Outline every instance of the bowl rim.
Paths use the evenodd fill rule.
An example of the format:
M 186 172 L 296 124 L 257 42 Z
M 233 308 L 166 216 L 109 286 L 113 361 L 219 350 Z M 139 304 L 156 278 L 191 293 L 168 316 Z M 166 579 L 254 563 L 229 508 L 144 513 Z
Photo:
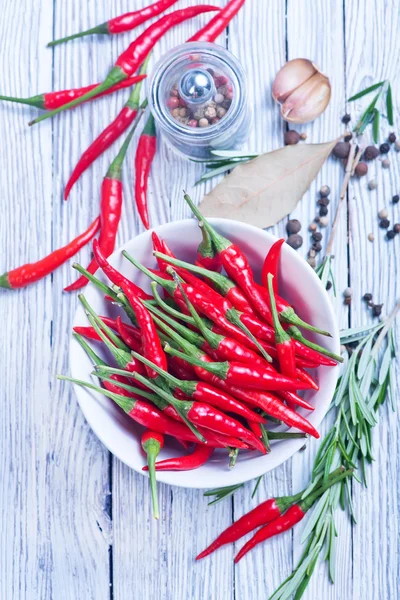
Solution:
M 79 406 L 87 423 L 101 443 L 117 458 L 128 467 L 139 473 L 148 477 L 147 473 L 127 462 L 123 454 L 119 450 L 118 439 L 104 441 L 99 422 L 91 419 L 89 415 L 91 411 L 87 402 L 87 396 L 94 398 L 101 397 L 98 393 L 83 387 L 73 384 L 74 392 L 77 398 Z M 266 467 L 262 468 L 263 462 L 259 461 L 260 467 L 249 471 L 248 476 L 235 476 L 235 469 L 229 471 L 230 477 L 226 485 L 237 485 L 251 480 L 263 475 L 279 466 L 289 459 L 310 440 L 306 438 L 283 440 L 279 442 L 279 451 L 274 458 L 274 464 L 264 463 Z M 334 353 L 340 353 L 340 335 L 334 308 L 325 288 L 313 269 L 309 266 L 310 274 L 326 299 L 327 318 L 331 320 L 334 327 L 330 340 Z M 198 489 L 209 489 L 212 485 L 203 483 L 200 476 L 186 482 L 184 478 L 176 477 L 183 472 L 167 471 L 161 471 L 156 474 L 158 482 L 185 488 Z M 160 235 L 171 227 L 178 227 L 190 222 L 198 222 L 193 218 L 186 218 L 163 224 L 149 230 L 144 231 L 129 240 L 111 254 L 109 258 L 111 263 L 119 259 L 122 251 L 128 247 L 134 241 L 138 241 L 142 237 L 151 235 L 153 231 Z M 330 376 L 325 384 L 324 394 L 330 398 L 318 421 L 312 423 L 317 429 L 322 422 L 330 407 L 339 374 L 339 365 L 329 368 Z M 209 222 L 218 228 L 219 223 L 240 225 L 244 230 L 261 232 L 272 245 L 279 238 L 267 231 L 243 222 L 224 218 L 208 218 Z M 306 262 L 296 251 L 286 244 L 283 245 L 284 251 L 304 266 L 308 266 Z M 69 345 L 69 360 L 70 370 L 73 377 L 73 357 L 76 341 L 71 333 Z M 82 307 L 78 303 L 73 319 L 72 328 L 83 311 Z M 85 289 L 97 289 L 90 281 Z M 221 480 L 225 473 L 221 470 Z M 88 372 L 88 382 L 90 376 Z

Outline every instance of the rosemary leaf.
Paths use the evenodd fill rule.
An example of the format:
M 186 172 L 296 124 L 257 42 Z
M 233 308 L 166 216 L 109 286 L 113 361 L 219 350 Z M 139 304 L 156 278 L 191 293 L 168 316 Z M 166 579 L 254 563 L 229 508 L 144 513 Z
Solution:
M 379 111 L 375 108 L 373 112 L 373 138 L 375 143 L 378 143 L 379 137 L 379 133 L 380 115 Z
M 392 125 L 394 124 L 393 113 L 392 89 L 390 83 L 389 83 L 387 88 L 386 99 L 386 104 L 387 116 L 389 124 Z
M 261 481 L 262 477 L 263 476 L 259 476 L 257 479 L 256 484 L 253 491 L 251 495 L 252 500 L 253 499 L 256 493 Z
M 348 101 L 349 102 L 356 100 L 381 87 L 382 87 L 385 82 L 386 81 L 381 81 L 381 82 L 374 84 L 358 93 L 349 98 Z

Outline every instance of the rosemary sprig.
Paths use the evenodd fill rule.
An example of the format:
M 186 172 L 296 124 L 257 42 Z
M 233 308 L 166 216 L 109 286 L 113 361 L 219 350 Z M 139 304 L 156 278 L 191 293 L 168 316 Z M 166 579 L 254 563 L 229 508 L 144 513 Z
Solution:
M 240 164 L 248 162 L 258 156 L 258 153 L 231 151 L 227 150 L 221 151 L 216 150 L 211 153 L 217 158 L 208 160 L 205 166 L 210 169 L 197 181 L 195 185 L 199 184 L 225 172 L 231 170 Z M 195 160 L 192 162 L 204 162 Z
M 386 80 L 385 80 L 372 85 L 351 97 L 348 101 L 351 102 L 365 96 L 374 91 L 379 89 L 378 92 L 362 114 L 358 122 L 354 128 L 354 130 L 359 136 L 363 133 L 368 125 L 372 122 L 373 124 L 373 137 L 376 144 L 379 138 L 379 132 L 380 112 L 376 106 L 384 94 L 386 98 L 386 108 L 387 118 L 390 125 L 393 125 L 393 102 L 391 84 Z

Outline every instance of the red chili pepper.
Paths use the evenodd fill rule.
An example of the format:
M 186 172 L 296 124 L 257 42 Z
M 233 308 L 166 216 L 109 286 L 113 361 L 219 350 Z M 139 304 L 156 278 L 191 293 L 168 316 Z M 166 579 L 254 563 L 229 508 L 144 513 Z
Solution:
M 188 40 L 190 42 L 198 41 L 205 42 L 214 42 L 216 38 L 220 35 L 229 24 L 232 19 L 238 12 L 246 0 L 230 0 L 226 6 L 222 9 L 220 13 Z
M 154 116 L 150 113 L 149 117 L 141 135 L 138 143 L 135 160 L 135 197 L 137 209 L 142 222 L 145 228 L 149 230 L 150 226 L 147 203 L 147 193 L 148 181 L 151 165 L 156 152 L 157 141 Z
M 101 226 L 98 242 L 103 254 L 107 257 L 111 255 L 114 250 L 116 238 L 122 210 L 123 187 L 122 182 L 122 165 L 130 142 L 135 131 L 135 127 L 133 127 L 113 162 L 112 162 L 102 183 L 101 190 L 100 216 Z M 63 289 L 68 292 L 78 290 L 87 284 L 89 280 L 85 276 L 81 276 L 73 283 Z M 93 258 L 87 269 L 88 272 L 94 274 L 98 268 L 97 261 Z
M 303 398 L 297 395 L 296 393 L 288 391 L 280 391 L 275 394 L 282 399 L 287 403 L 289 407 L 295 410 L 297 406 L 304 408 L 310 411 L 314 411 L 315 407 L 313 406 L 307 401 Z
M 151 491 L 153 510 L 153 516 L 155 519 L 159 519 L 159 511 L 156 476 L 155 469 L 156 459 L 160 451 L 164 445 L 164 436 L 159 432 L 148 430 L 143 433 L 141 439 L 141 444 L 143 449 L 147 455 L 147 469 L 149 473 Z
M 127 326 L 122 320 L 120 316 L 118 316 L 117 321 L 117 329 L 120 336 L 124 343 L 132 350 L 139 352 L 141 349 L 141 344 L 136 337 L 131 334 Z
M 7 96 L 0 96 L 0 100 L 32 106 L 45 110 L 52 110 L 61 106 L 62 106 L 76 98 L 79 98 L 99 85 L 99 83 L 95 83 L 84 87 L 45 93 L 26 98 L 22 98 Z M 117 91 L 131 86 L 143 80 L 146 76 L 145 74 L 141 74 L 129 78 L 114 85 L 103 93 L 96 96 L 96 99 L 113 93 Z
M 296 376 L 300 381 L 304 381 L 309 383 L 310 386 L 314 389 L 318 391 L 319 387 L 315 380 L 311 377 L 311 375 L 304 370 L 304 369 L 297 366 L 296 371 Z
M 98 136 L 83 153 L 75 167 L 66 185 L 64 192 L 64 201 L 68 198 L 70 192 L 73 186 L 87 168 L 113 144 L 131 125 L 136 119 L 135 126 L 136 127 L 141 118 L 144 111 L 145 105 L 139 110 L 141 87 L 141 82 L 134 89 L 125 105 L 116 117 Z M 141 69 L 141 73 L 145 73 L 147 66 L 147 60 Z
M 332 486 L 338 483 L 347 477 L 352 475 L 353 471 L 352 469 L 345 471 L 341 468 L 340 474 L 325 483 L 316 491 L 298 503 L 293 504 L 284 514 L 278 517 L 257 531 L 257 533 L 244 545 L 233 561 L 236 563 L 248 552 L 257 545 L 263 541 L 290 529 L 301 520 L 319 497 Z
M 278 354 L 278 359 L 281 372 L 285 375 L 291 378 L 296 378 L 296 370 L 295 351 L 292 339 L 288 333 L 283 328 L 279 320 L 273 288 L 273 281 L 274 277 L 272 273 L 268 273 L 268 286 L 273 323 L 275 334 L 275 342 Z
M 219 272 L 221 271 L 222 267 L 218 254 L 215 250 L 210 237 L 207 231 L 202 222 L 199 222 L 199 226 L 202 236 L 202 240 L 199 245 L 197 251 L 197 263 L 199 266 L 212 271 Z
M 29 263 L 7 272 L 0 276 L 0 287 L 11 289 L 22 288 L 43 278 L 54 271 L 60 266 L 73 256 L 91 240 L 98 231 L 100 226 L 100 219 L 98 216 L 87 230 L 63 247 L 54 251 L 44 258 L 34 263 Z
M 188 455 L 166 459 L 155 464 L 155 471 L 164 471 L 168 470 L 175 471 L 183 471 L 197 469 L 208 461 L 212 454 L 214 449 L 203 444 L 198 444 L 192 453 Z M 148 467 L 143 467 L 143 471 L 147 471 Z
M 185 194 L 185 199 L 195 215 L 198 219 L 203 221 L 218 252 L 223 266 L 228 274 L 242 289 L 255 310 L 270 324 L 272 324 L 272 316 L 270 307 L 265 294 L 265 290 L 260 286 L 256 284 L 252 270 L 244 254 L 237 245 L 234 244 L 216 232 L 214 228 L 205 220 L 198 209 L 193 203 L 189 196 Z M 300 319 L 286 301 L 278 297 L 276 300 L 280 318 L 282 318 L 287 322 L 321 334 L 330 336 L 329 332 L 324 331 L 308 324 Z
M 268 282 L 267 277 L 270 272 L 273 276 L 273 284 L 274 294 L 277 295 L 278 293 L 278 267 L 281 253 L 281 249 L 285 239 L 279 239 L 272 245 L 266 257 L 263 265 L 261 277 L 262 283 L 267 290 L 268 288 Z
M 288 334 L 294 339 L 295 346 L 297 347 L 296 343 L 305 346 L 310 350 L 318 353 L 319 355 L 322 354 L 332 359 L 337 362 L 343 362 L 344 359 L 340 356 L 315 343 L 312 342 L 304 337 L 296 326 L 290 326 L 287 330 Z
M 79 333 L 83 336 L 97 341 L 101 341 L 101 339 L 96 332 L 93 327 L 83 327 L 77 326 L 72 329 L 76 332 Z M 104 316 L 99 316 L 99 319 L 106 325 L 118 333 L 118 322 L 117 322 L 120 317 L 116 320 L 112 318 Z M 140 342 L 140 330 L 132 325 L 124 323 L 124 329 L 126 329 L 129 334 L 129 336 L 134 338 L 138 342 Z
M 49 42 L 48 46 L 54 46 L 75 39 L 94 34 L 104 34 L 113 35 L 132 30 L 148 20 L 164 12 L 178 1 L 176 0 L 159 0 L 155 3 L 133 12 L 129 12 L 111 19 L 106 22 L 85 31 L 70 35 L 60 39 Z
M 218 11 L 219 8 L 208 5 L 198 5 L 184 9 L 175 11 L 162 17 L 157 21 L 148 27 L 140 36 L 136 38 L 122 54 L 118 58 L 114 66 L 109 72 L 105 80 L 95 88 L 81 97 L 74 100 L 65 105 L 38 117 L 28 124 L 32 125 L 55 115 L 65 110 L 78 105 L 85 101 L 102 93 L 117 83 L 127 78 L 135 73 L 139 66 L 149 54 L 156 43 L 168 30 L 182 22 L 203 13 L 213 11 Z
M 120 286 L 123 290 L 134 312 L 140 328 L 142 345 L 144 356 L 163 370 L 167 370 L 167 363 L 155 325 L 151 315 L 147 309 L 140 300 L 130 282 L 112 266 L 108 262 L 101 252 L 98 243 L 94 243 L 93 248 L 94 254 L 99 266 L 114 284 Z M 157 377 L 156 373 L 150 369 L 148 373 L 151 378 Z

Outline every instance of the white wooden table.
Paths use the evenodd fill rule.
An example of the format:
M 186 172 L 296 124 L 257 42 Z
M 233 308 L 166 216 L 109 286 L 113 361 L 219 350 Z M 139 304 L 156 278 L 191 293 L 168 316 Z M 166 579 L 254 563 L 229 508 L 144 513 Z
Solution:
M 67 373 L 70 325 L 78 301 L 60 290 L 76 276 L 67 265 L 26 291 L 1 293 L 0 428 L 0 511 L 0 598 L 10 600 L 38 599 L 193 600 L 266 599 L 291 571 L 301 551 L 299 529 L 263 545 L 234 568 L 230 547 L 195 565 L 193 558 L 220 530 L 265 497 L 299 491 L 308 478 L 317 442 L 264 478 L 254 500 L 250 500 L 251 482 L 230 499 L 209 508 L 202 492 L 159 485 L 162 520 L 152 521 L 147 479 L 129 470 L 104 449 L 85 422 L 70 387 L 58 384 L 56 373 Z M 219 41 L 237 55 L 247 71 L 256 120 L 247 147 L 263 152 L 282 146 L 285 127 L 270 96 L 272 77 L 288 58 L 311 57 L 332 78 L 332 101 L 323 117 L 302 128 L 311 143 L 331 139 L 344 129 L 340 119 L 347 108 L 354 116 L 355 106 L 346 106 L 346 97 L 379 79 L 389 78 L 394 85 L 394 99 L 399 102 L 400 9 L 398 0 L 249 0 Z M 26 124 L 38 111 L 14 105 L 0 105 L 1 175 L 0 206 L 1 271 L 40 257 L 67 242 L 85 228 L 98 212 L 99 185 L 116 147 L 101 157 L 76 185 L 67 204 L 62 201 L 62 188 L 82 151 L 116 114 L 127 96 L 121 92 L 29 129 Z M 0 0 L 0 93 L 23 96 L 101 81 L 115 58 L 135 34 L 126 34 L 112 40 L 87 38 L 50 50 L 44 46 L 49 40 L 101 23 L 110 17 L 146 4 L 149 0 L 19 0 Z M 374 436 L 376 461 L 369 470 L 369 489 L 354 485 L 353 498 L 360 523 L 352 528 L 346 516 L 340 515 L 336 586 L 329 585 L 325 565 L 318 567 L 304 598 L 394 600 L 399 594 L 400 427 L 397 416 L 384 409 Z M 379 185 L 376 192 L 367 191 L 366 179 L 351 182 L 335 245 L 335 275 L 340 292 L 350 284 L 354 295 L 351 308 L 344 307 L 341 294 L 334 301 L 341 326 L 365 324 L 372 319 L 360 297 L 368 290 L 390 310 L 399 294 L 399 237 L 389 243 L 378 226 L 377 211 L 387 205 L 392 223 L 400 220 L 400 206 L 391 206 L 391 195 L 400 192 L 400 155 L 391 154 L 392 168 L 384 172 L 377 161 L 371 167 Z M 152 170 L 149 195 L 153 225 L 189 216 L 180 191 L 186 187 L 199 201 L 207 188 L 192 186 L 202 170 L 178 158 L 161 142 Z M 339 161 L 329 160 L 293 215 L 303 223 L 304 256 L 309 246 L 307 227 L 316 213 L 317 190 L 324 183 L 332 188 L 331 220 L 343 175 Z M 125 205 L 119 243 L 141 232 L 132 196 L 132 147 L 125 175 Z M 207 15 L 172 30 L 156 47 L 153 60 L 188 37 L 207 20 Z M 90 254 L 87 248 L 78 256 L 85 265 Z M 272 233 L 284 234 L 284 221 Z M 375 243 L 367 241 L 368 232 L 375 232 Z M 181 5 L 196 4 L 195 0 L 181 0 Z M 382 141 L 389 130 L 382 125 Z M 225 0 L 213 0 L 223 7 Z

